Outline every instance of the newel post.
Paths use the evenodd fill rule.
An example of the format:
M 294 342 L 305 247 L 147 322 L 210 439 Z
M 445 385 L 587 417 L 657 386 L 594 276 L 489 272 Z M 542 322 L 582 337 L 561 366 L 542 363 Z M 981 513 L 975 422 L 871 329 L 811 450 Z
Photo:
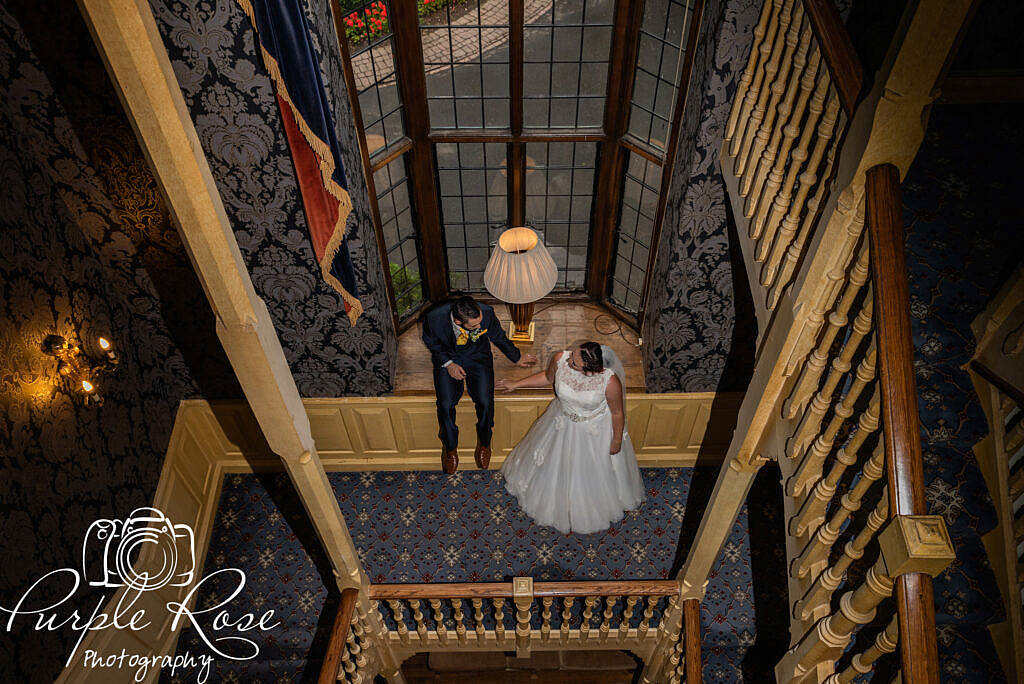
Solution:
M 534 596 L 533 577 L 514 577 L 513 582 L 513 599 L 516 609 L 516 625 L 515 629 L 516 639 L 516 657 L 521 658 L 529 657 L 531 636 L 530 613 Z

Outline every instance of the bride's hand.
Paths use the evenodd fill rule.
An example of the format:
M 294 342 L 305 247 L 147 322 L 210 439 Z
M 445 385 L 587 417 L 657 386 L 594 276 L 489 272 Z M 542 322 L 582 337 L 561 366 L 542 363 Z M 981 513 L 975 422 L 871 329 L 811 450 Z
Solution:
M 609 451 L 610 455 L 617 455 L 622 449 L 622 445 L 621 441 L 617 443 L 613 442 L 611 446 Z
M 509 393 L 515 390 L 514 383 L 510 381 L 505 378 L 499 378 L 495 383 L 495 389 L 499 390 L 505 393 Z

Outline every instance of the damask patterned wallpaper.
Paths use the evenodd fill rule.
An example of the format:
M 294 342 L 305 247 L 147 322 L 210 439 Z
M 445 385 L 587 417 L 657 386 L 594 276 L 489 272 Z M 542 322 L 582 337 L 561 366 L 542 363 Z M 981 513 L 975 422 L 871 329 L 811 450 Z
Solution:
M 10 607 L 31 584 L 51 570 L 78 566 L 85 530 L 97 518 L 117 518 L 151 503 L 179 400 L 204 393 L 217 398 L 240 396 L 219 346 L 209 347 L 202 330 L 213 331 L 212 318 L 130 126 L 123 117 L 98 55 L 73 2 L 60 2 L 63 18 L 55 24 L 31 2 L 11 1 L 0 10 L 0 304 L 0 554 L 0 605 Z M 50 332 L 78 338 L 87 348 L 101 334 L 112 340 L 121 360 L 117 370 L 97 383 L 106 402 L 92 407 L 53 384 L 55 361 L 41 352 L 41 341 Z M 77 636 L 66 631 L 44 632 L 23 629 L 24 620 L 10 633 L 0 631 L 0 681 L 53 681 Z M 81 611 L 99 598 L 81 588 L 75 602 Z M 36 606 L 59 598 L 68 586 L 35 598 Z M 184 331 L 191 336 L 187 342 L 175 337 Z
M 149 0 L 176 75 L 258 294 L 265 300 L 302 396 L 380 395 L 392 390 L 398 349 L 370 214 L 367 192 L 327 0 L 306 0 L 307 13 L 320 53 L 324 81 L 330 91 L 353 207 L 348 223 L 349 245 L 366 311 L 354 328 L 348 324 L 341 296 L 323 281 L 316 263 L 272 84 L 256 51 L 254 29 L 235 0 Z
M 647 389 L 652 392 L 738 390 L 745 386 L 744 369 L 752 359 L 756 332 L 752 311 L 743 304 L 749 296 L 741 268 L 732 268 L 733 252 L 724 183 L 719 170 L 718 152 L 736 83 L 746 61 L 761 5 L 758 0 L 708 0 L 697 48 L 670 187 L 643 334 Z

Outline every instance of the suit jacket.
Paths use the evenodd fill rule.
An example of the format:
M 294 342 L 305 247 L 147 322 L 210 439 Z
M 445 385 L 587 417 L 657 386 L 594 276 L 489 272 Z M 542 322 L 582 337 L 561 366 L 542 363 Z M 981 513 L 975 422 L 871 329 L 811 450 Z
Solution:
M 470 342 L 461 346 L 457 346 L 452 321 L 452 304 L 444 304 L 427 313 L 421 323 L 423 341 L 431 353 L 433 365 L 438 368 L 450 360 L 460 365 L 473 362 L 488 364 L 493 364 L 493 357 L 490 346 L 492 342 L 514 363 L 520 359 L 522 353 L 507 337 L 491 306 L 481 303 L 482 320 L 480 326 L 488 331 L 475 342 Z

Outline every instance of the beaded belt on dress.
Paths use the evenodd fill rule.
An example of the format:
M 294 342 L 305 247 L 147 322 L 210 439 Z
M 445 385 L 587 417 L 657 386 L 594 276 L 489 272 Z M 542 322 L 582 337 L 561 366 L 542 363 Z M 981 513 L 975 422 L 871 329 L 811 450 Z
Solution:
M 565 409 L 563 404 L 562 410 L 563 414 L 570 420 L 577 423 L 580 423 L 588 421 L 598 417 L 603 414 L 605 410 L 603 407 L 592 414 L 587 415 L 577 414 Z

